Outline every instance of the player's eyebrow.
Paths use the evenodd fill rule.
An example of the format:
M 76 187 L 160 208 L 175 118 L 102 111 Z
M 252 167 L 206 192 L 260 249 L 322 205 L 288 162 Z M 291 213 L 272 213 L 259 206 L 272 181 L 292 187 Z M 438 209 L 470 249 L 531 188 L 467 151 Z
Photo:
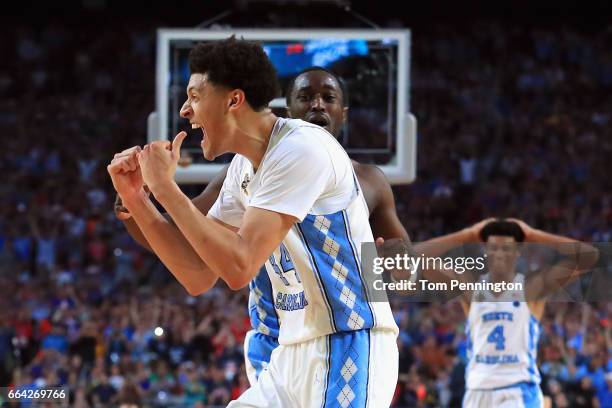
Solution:
M 311 89 L 312 88 L 309 84 L 308 86 L 299 87 L 297 90 L 298 92 L 301 91 L 307 91 Z
M 197 83 L 194 83 L 189 86 L 188 87 L 186 92 L 187 92 L 188 95 L 191 92 L 196 92 L 201 93 L 203 89 L 204 85 L 204 79 L 200 80 L 202 81 L 194 81 Z
M 198 91 L 197 87 L 195 86 L 197 85 L 192 85 L 190 86 L 189 86 L 186 92 L 188 94 L 193 91 Z

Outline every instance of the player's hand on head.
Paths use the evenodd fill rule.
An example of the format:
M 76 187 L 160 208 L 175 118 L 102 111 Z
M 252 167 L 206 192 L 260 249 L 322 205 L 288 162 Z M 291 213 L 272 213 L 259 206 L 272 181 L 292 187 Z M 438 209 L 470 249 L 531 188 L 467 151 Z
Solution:
M 481 241 L 481 232 L 484 227 L 488 224 L 492 222 L 497 220 L 497 218 L 493 217 L 489 217 L 469 227 L 468 228 L 469 235 L 470 237 L 470 241 L 477 242 L 477 241 Z
M 138 154 L 138 162 L 142 171 L 143 178 L 145 183 L 151 191 L 155 194 L 156 190 L 168 184 L 173 182 L 180 155 L 180 150 L 182 143 L 187 135 L 187 132 L 180 132 L 171 143 L 168 141 L 156 141 L 144 147 L 142 151 Z
M 134 146 L 119 153 L 115 154 L 109 165 L 107 166 L 107 170 L 111 178 L 114 187 L 118 194 L 124 197 L 129 197 L 139 193 L 143 188 L 143 180 L 138 161 L 138 155 L 141 150 L 140 146 Z
M 504 220 L 508 222 L 513 222 L 519 225 L 519 226 L 523 232 L 526 240 L 530 237 L 534 229 L 525 222 L 519 219 L 515 218 L 508 218 Z

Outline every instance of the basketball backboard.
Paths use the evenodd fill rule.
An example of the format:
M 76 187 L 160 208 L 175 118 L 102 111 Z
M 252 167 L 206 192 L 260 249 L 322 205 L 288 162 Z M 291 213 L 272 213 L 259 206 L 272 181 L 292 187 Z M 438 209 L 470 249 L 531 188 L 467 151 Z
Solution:
M 232 35 L 260 42 L 276 68 L 283 89 L 296 74 L 310 66 L 323 66 L 338 74 L 346 84 L 349 107 L 348 120 L 339 138 L 350 156 L 360 162 L 377 164 L 392 184 L 407 184 L 416 177 L 416 120 L 410 112 L 410 30 L 333 30 L 329 29 L 299 30 L 238 29 L 230 31 L 218 31 L 190 29 L 159 29 L 157 38 L 156 109 L 148 118 L 148 140 L 171 140 L 181 129 L 193 133 L 185 120 L 179 117 L 179 110 L 185 99 L 185 90 L 189 78 L 188 53 L 196 42 L 225 39 Z M 191 165 L 178 168 L 176 178 L 179 183 L 207 183 L 229 162 L 230 156 L 223 156 L 212 162 L 205 161 L 199 148 L 200 136 L 190 135 L 183 145 L 183 151 L 193 159 Z M 269 105 L 279 114 L 284 115 L 285 98 L 280 96 Z

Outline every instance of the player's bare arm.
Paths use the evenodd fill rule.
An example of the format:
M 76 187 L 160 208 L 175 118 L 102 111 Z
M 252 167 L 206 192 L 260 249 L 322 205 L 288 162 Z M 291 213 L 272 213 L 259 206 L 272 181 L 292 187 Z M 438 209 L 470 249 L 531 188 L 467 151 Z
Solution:
M 428 257 L 436 257 L 441 256 L 453 249 L 469 243 L 481 242 L 481 232 L 483 228 L 496 218 L 487 218 L 475 224 L 465 228 L 459 231 L 425 241 L 414 246 L 414 253 Z M 458 273 L 451 269 L 443 268 L 441 269 L 427 269 L 422 271 L 424 277 L 428 280 L 434 282 L 448 282 L 453 279 L 465 283 L 470 283 L 475 282 L 476 278 L 471 271 L 467 270 L 462 273 Z M 463 291 L 459 298 L 460 303 L 466 314 L 469 312 L 469 307 L 472 297 L 472 291 Z
M 390 185 L 384 174 L 377 166 L 360 164 L 353 161 L 353 166 L 359 181 L 363 189 L 364 194 L 370 213 L 370 223 L 374 237 L 381 237 L 385 239 L 399 238 L 406 242 L 410 242 L 409 236 L 397 215 L 394 195 Z
M 155 197 L 166 210 L 200 259 L 202 263 L 216 275 L 220 277 L 233 289 L 239 289 L 247 285 L 270 255 L 279 245 L 295 221 L 294 217 L 270 211 L 250 207 L 246 210 L 241 227 L 237 232 L 206 216 L 183 194 L 174 179 L 180 146 L 186 135 L 183 131 L 174 140 L 172 150 L 168 150 L 162 142 L 156 142 L 145 147 L 138 157 L 144 180 Z M 156 244 L 165 247 L 171 247 L 159 233 L 153 242 L 147 238 L 154 248 Z M 148 215 L 151 211 L 142 201 L 133 204 Z
M 373 235 L 376 238 L 377 246 L 387 246 L 386 251 L 389 252 L 404 253 L 410 250 L 411 243 L 409 236 L 398 217 L 395 204 L 395 199 L 391 187 L 383 173 L 377 166 L 361 164 L 352 160 L 353 166 L 363 192 L 370 214 L 369 220 Z M 395 280 L 410 279 L 411 277 L 409 271 L 401 270 L 394 270 L 390 272 Z
M 217 278 L 200 258 L 177 228 L 169 222 L 157 209 L 144 189 L 144 181 L 138 161 L 138 155 L 141 151 L 140 147 L 134 147 L 115 156 L 107 168 L 117 193 L 122 197 L 123 203 L 126 206 L 147 242 L 158 257 L 190 294 L 195 295 L 207 290 L 215 284 Z M 160 143 L 159 147 L 169 152 L 169 142 Z
M 531 300 L 543 299 L 548 295 L 569 284 L 574 281 L 581 275 L 589 271 L 596 263 L 599 258 L 599 254 L 597 249 L 591 245 L 567 237 L 549 233 L 531 227 L 521 220 L 513 219 L 508 220 L 518 223 L 525 235 L 525 242 L 537 243 L 547 245 L 566 257 L 557 263 L 527 278 L 526 284 L 527 298 Z
M 422 242 L 414 246 L 414 250 L 419 254 L 423 254 L 430 257 L 440 256 L 449 251 L 462 245 L 469 243 L 481 242 L 480 234 L 483 228 L 490 222 L 494 220 L 494 218 L 488 218 L 471 226 L 456 232 Z
M 480 234 L 483 228 L 495 218 L 488 218 L 462 230 L 442 236 L 431 239 L 414 245 L 413 249 L 416 254 L 428 257 L 436 257 L 441 256 L 451 250 L 466 244 L 471 243 L 481 242 Z M 475 278 L 469 270 L 461 274 L 449 269 L 436 269 L 432 270 L 427 270 L 423 271 L 426 278 L 432 281 L 447 281 L 451 279 L 457 279 L 463 282 L 474 282 Z
M 220 171 L 206 187 L 202 193 L 192 199 L 193 204 L 205 215 L 207 214 L 217 198 L 220 192 L 227 173 L 228 166 Z M 153 251 L 137 224 L 132 218 L 130 213 L 115 210 L 117 217 L 122 220 L 130 236 L 144 248 L 150 251 Z M 166 213 L 161 214 L 171 223 L 174 225 L 172 218 Z

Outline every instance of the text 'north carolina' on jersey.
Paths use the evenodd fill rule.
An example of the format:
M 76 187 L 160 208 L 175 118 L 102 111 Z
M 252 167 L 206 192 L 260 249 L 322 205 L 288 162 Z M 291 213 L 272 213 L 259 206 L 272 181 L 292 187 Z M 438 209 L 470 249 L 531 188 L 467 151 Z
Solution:
M 504 387 L 524 382 L 540 384 L 540 375 L 536 365 L 538 339 L 540 330 L 538 321 L 531 313 L 522 293 L 515 291 L 503 293 L 497 299 L 489 291 L 479 291 L 474 293 L 470 307 L 466 332 L 468 340 L 468 364 L 466 368 L 466 389 L 492 389 Z M 516 274 L 514 282 L 524 284 L 524 275 Z M 488 275 L 483 279 L 488 280 Z
M 280 322 L 279 344 L 293 344 L 336 332 L 375 328 L 385 328 L 398 332 L 388 303 L 368 301 L 361 272 L 361 243 L 374 241 L 368 220 L 369 214 L 349 157 L 337 141 L 322 128 L 300 120 L 277 119 L 265 154 L 256 173 L 249 160 L 237 154 L 231 162 L 221 193 L 208 214 L 226 223 L 240 228 L 244 211 L 250 206 L 290 215 L 297 219 L 280 246 L 269 258 L 265 265 L 271 288 L 271 302 L 263 302 L 266 318 L 271 315 L 268 305 L 272 304 Z M 263 293 L 269 293 L 265 279 L 258 276 L 254 285 Z M 254 305 L 262 298 L 256 295 L 252 299 Z M 264 325 L 266 320 L 255 316 Z

